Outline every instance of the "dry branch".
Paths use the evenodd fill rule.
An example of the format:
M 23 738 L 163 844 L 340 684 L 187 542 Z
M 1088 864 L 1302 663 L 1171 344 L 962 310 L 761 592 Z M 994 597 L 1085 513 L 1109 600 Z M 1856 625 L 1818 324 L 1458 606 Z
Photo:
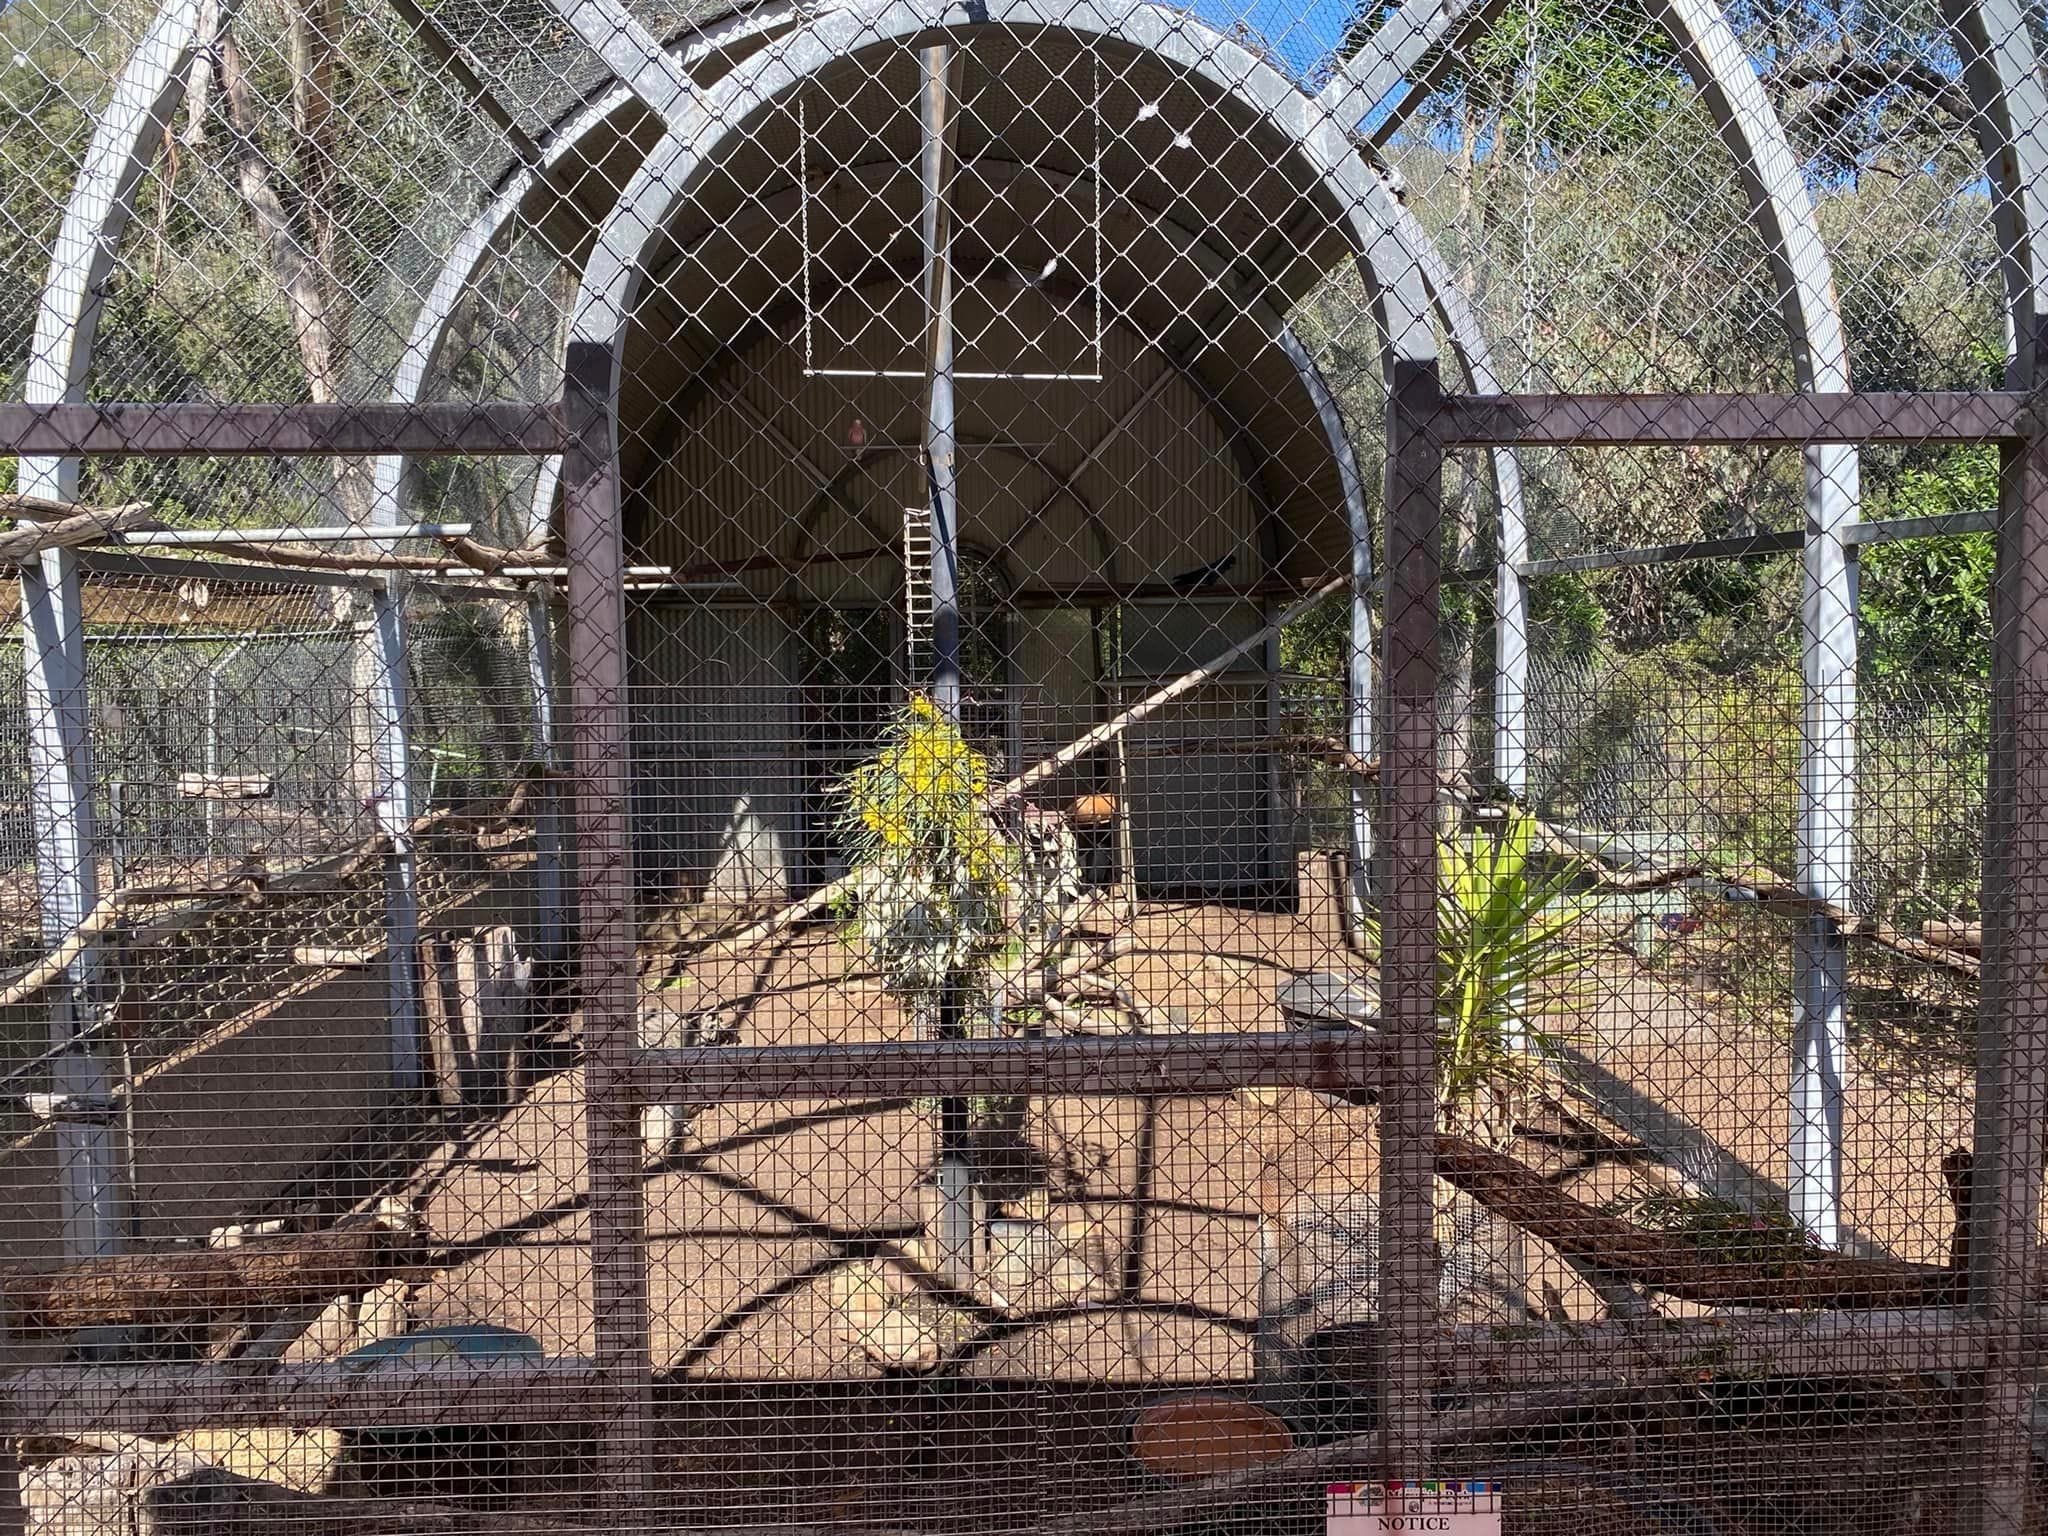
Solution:
M 525 567 L 545 563 L 551 552 L 546 542 L 509 549 L 488 545 L 463 535 L 446 535 L 438 541 L 459 561 L 484 575 L 494 577 L 509 567 Z
M 148 504 L 131 504 L 107 509 L 77 508 L 69 516 L 0 534 L 0 564 L 22 564 L 51 549 L 74 547 L 113 539 L 124 533 L 157 526 L 158 521 Z
M 264 890 L 261 868 L 249 867 L 219 882 L 182 886 L 135 886 L 104 896 L 87 915 L 54 949 L 0 986 L 0 1008 L 18 1006 L 64 974 L 94 941 L 116 925 L 128 910 L 139 906 L 233 897 L 248 898 Z
M 1960 1298 L 1963 1277 L 1951 1269 L 1798 1250 L 1796 1233 L 1772 1243 L 1773 1233 L 1760 1232 L 1756 1245 L 1729 1244 L 1718 1252 L 1681 1234 L 1642 1227 L 1575 1198 L 1517 1159 L 1452 1134 L 1436 1134 L 1436 1170 L 1439 1177 L 1498 1216 L 1546 1242 L 1564 1258 L 1673 1297 L 1706 1305 L 1800 1309 L 1859 1309 L 1950 1305 Z
M 270 1309 L 294 1307 L 369 1289 L 416 1263 L 415 1240 L 382 1226 L 365 1226 L 253 1242 L 238 1247 L 121 1255 L 15 1277 L 6 1286 L 13 1314 L 28 1329 L 62 1332 L 90 1326 L 160 1326 L 200 1323 L 250 1316 Z
M 114 927 L 129 910 L 140 906 L 206 902 L 227 898 L 249 901 L 307 894 L 309 881 L 317 880 L 320 892 L 353 881 L 390 851 L 390 839 L 378 833 L 347 851 L 332 872 L 311 871 L 274 881 L 259 860 L 247 864 L 221 880 L 193 884 L 128 887 L 105 896 L 49 953 L 9 978 L 0 979 L 0 1008 L 18 1006 L 64 975 L 94 941 Z M 507 798 L 434 811 L 416 818 L 410 828 L 414 836 L 455 832 L 482 832 L 499 828 L 521 816 L 540 776 L 524 779 Z
M 1982 923 L 1953 923 L 1929 921 L 1922 924 L 1920 937 L 1923 941 L 1943 948 L 1964 951 L 1974 955 L 1981 954 L 1983 943 Z
M 375 570 L 386 570 L 430 576 L 448 575 L 451 562 L 441 557 L 403 555 L 381 550 L 338 554 L 282 543 L 235 543 L 216 546 L 220 552 L 250 563 L 344 574 Z M 523 557 L 515 561 L 515 551 L 489 550 L 502 564 L 523 563 Z M 476 545 L 478 551 L 488 550 L 489 546 Z M 475 564 L 466 557 L 463 564 Z

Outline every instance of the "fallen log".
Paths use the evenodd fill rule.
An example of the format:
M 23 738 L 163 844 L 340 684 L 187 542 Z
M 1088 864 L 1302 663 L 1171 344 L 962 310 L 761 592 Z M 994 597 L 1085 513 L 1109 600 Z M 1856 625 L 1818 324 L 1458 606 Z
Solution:
M 11 1315 L 25 1330 L 59 1332 L 94 1326 L 168 1326 L 217 1323 L 368 1290 L 418 1263 L 422 1251 L 415 1237 L 383 1226 L 364 1226 L 248 1242 L 240 1246 L 119 1255 L 11 1277 L 5 1286 Z
M 1795 1233 L 1778 1234 L 1761 1228 L 1754 1243 L 1737 1234 L 1720 1252 L 1681 1233 L 1646 1228 L 1575 1198 L 1517 1159 L 1453 1134 L 1436 1134 L 1436 1175 L 1499 1217 L 1547 1243 L 1564 1258 L 1677 1299 L 1706 1305 L 1805 1310 L 1892 1308 L 1953 1305 L 1962 1298 L 1965 1277 L 1956 1270 L 1802 1249 Z

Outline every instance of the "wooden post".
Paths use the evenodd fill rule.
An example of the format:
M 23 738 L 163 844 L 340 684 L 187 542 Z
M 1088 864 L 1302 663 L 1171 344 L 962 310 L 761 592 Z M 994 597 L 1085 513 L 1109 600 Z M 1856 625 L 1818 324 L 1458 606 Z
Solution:
M 1960 1529 L 1978 1536 L 2011 1536 L 2030 1528 L 2032 1419 L 2035 1372 L 2027 1337 L 2029 1302 L 2039 1276 L 2040 1209 L 2048 1111 L 2048 438 L 2036 437 L 2001 448 L 2001 499 L 1994 606 L 1993 707 L 1983 896 L 1983 955 L 1969 1241 L 1970 1297 L 1989 1329 L 1976 1474 L 1958 1480 L 1965 1498 Z
M 1382 1476 L 1411 1479 L 1429 1475 L 1431 1374 L 1427 1348 L 1435 1326 L 1434 1173 L 1436 1014 L 1436 833 L 1442 448 L 1428 435 L 1441 390 L 1434 362 L 1395 364 L 1387 413 L 1387 502 L 1384 569 L 1385 661 L 1383 669 L 1382 877 L 1377 883 L 1382 915 L 1380 984 L 1389 1050 L 1379 1114 L 1381 1314 L 1387 1349 L 1381 1408 Z
M 626 802 L 628 787 L 624 559 L 613 413 L 618 358 L 613 343 L 577 341 L 569 348 L 564 389 L 570 439 L 562 470 L 568 567 L 571 725 L 575 764 L 579 966 L 577 985 L 585 1048 L 585 1135 L 587 1155 L 594 1364 L 605 1376 L 611 1412 L 599 1431 L 598 1480 L 617 1524 L 637 1519 L 648 1490 L 654 1435 L 650 1325 L 640 1114 L 632 1080 L 638 1049 L 638 1004 Z

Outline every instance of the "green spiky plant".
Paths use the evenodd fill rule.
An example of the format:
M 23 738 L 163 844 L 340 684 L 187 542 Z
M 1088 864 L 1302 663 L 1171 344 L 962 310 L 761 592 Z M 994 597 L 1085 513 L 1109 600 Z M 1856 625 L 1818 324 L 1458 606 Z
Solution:
M 1570 859 L 1547 874 L 1534 868 L 1538 828 L 1533 816 L 1513 812 L 1496 831 L 1479 825 L 1438 841 L 1439 892 L 1437 908 L 1438 1117 L 1444 1128 L 1498 1143 L 1510 1135 L 1517 1114 L 1531 1097 L 1555 1081 L 1562 1038 L 1537 1023 L 1544 994 L 1583 969 L 1589 954 L 1583 930 L 1588 908 L 1569 894 L 1578 868 Z

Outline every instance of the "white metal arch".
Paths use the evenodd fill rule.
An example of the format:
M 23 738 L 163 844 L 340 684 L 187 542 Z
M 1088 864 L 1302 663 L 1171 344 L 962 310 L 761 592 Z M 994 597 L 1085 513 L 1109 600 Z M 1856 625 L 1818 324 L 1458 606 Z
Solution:
M 2048 292 L 2048 94 L 2023 8 L 2013 0 L 1945 0 L 1944 10 L 1963 65 L 1963 82 L 1976 113 L 1975 130 L 1994 189 L 1993 216 L 2006 299 L 2010 388 L 2024 389 L 2034 382 L 2042 361 L 2035 355 Z
M 1803 180 L 1775 111 L 1716 0 L 1649 0 L 1651 11 L 1672 39 L 1736 165 L 1764 241 L 1791 346 L 1795 378 L 1804 391 L 1835 392 L 1850 388 L 1847 347 L 1827 254 Z M 1856 636 L 1852 555 L 1846 535 L 1860 513 L 1860 456 L 1854 447 L 1830 445 L 1805 449 L 1806 513 L 1802 613 L 1805 719 L 1799 826 L 1800 881 L 1807 894 L 1836 907 L 1850 906 L 1855 762 Z M 1843 1074 L 1846 1069 L 1846 945 L 1832 920 L 1816 916 L 1799 942 L 1788 1161 L 1793 1213 L 1825 1244 L 1839 1242 Z M 1504 3 L 1410 0 L 1349 60 L 1319 98 L 1319 106 L 1352 124 L 1384 105 L 1453 34 L 1484 24 Z M 1502 560 L 1497 601 L 1499 700 L 1495 727 L 1505 788 L 1525 792 L 1528 661 L 1526 585 L 1514 568 L 1527 554 L 1520 500 L 1502 496 Z
M 538 162 L 519 166 L 451 245 L 417 313 L 389 394 L 392 403 L 409 404 L 423 400 L 459 305 L 504 233 L 533 202 L 547 194 L 557 171 L 588 147 L 588 140 L 638 97 L 630 84 L 612 85 L 571 116 L 548 140 Z M 675 61 L 685 72 L 735 44 L 790 24 L 795 9 L 784 2 L 734 15 L 687 34 L 676 49 Z M 374 469 L 376 521 L 389 525 L 400 520 L 405 457 L 398 455 L 381 456 Z
M 1191 18 L 1130 0 L 1090 0 L 1053 13 L 1028 0 L 999 5 L 951 3 L 932 11 L 893 0 L 871 0 L 825 12 L 701 94 L 685 96 L 671 86 L 644 95 L 650 106 L 667 105 L 669 133 L 631 183 L 601 231 L 582 284 L 572 325 L 572 341 L 617 348 L 638 292 L 641 259 L 685 194 L 695 171 L 747 118 L 831 62 L 859 50 L 977 24 L 1061 30 L 1140 49 L 1240 99 L 1285 133 L 1343 207 L 1391 357 L 1409 362 L 1435 359 L 1429 306 L 1412 258 L 1395 234 L 1392 199 L 1333 124 L 1275 70 Z M 616 49 L 620 37 L 646 33 L 614 0 L 557 0 L 559 10 L 593 47 Z

